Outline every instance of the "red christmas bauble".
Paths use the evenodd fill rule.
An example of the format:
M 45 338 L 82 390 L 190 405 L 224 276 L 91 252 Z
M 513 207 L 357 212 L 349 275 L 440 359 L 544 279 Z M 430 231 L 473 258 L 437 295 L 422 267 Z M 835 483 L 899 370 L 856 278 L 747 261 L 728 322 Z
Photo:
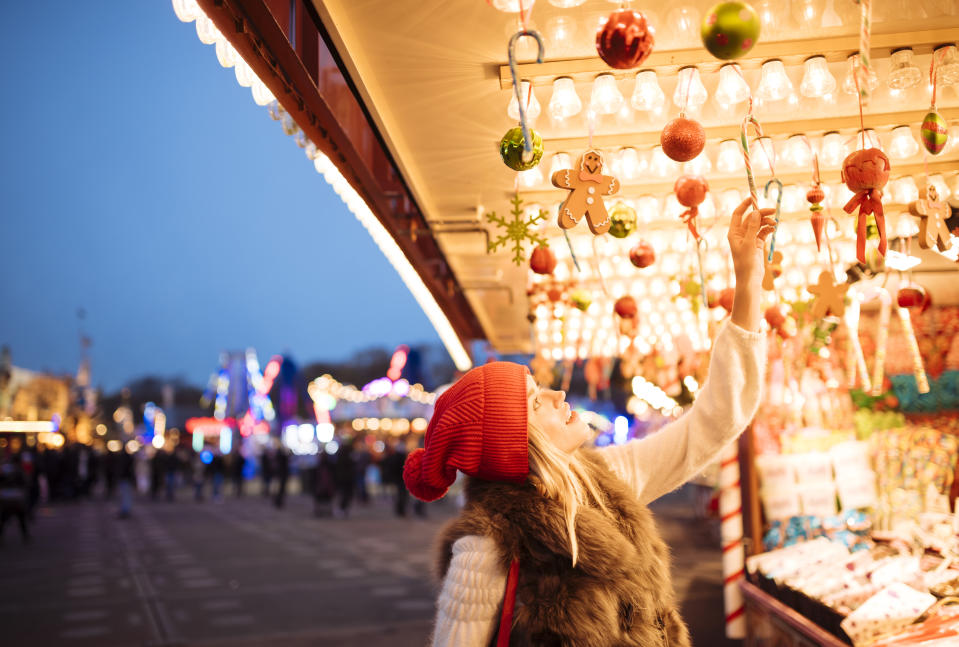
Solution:
M 563 296 L 563 292 L 560 288 L 556 287 L 552 287 L 547 290 L 547 296 L 550 301 L 554 303 L 559 302 Z
M 885 186 L 889 178 L 891 168 L 889 159 L 879 148 L 869 148 L 855 151 L 848 155 L 843 162 L 841 176 L 844 183 L 854 193 L 865 190 L 880 189 Z
M 549 247 L 545 245 L 539 245 L 533 251 L 530 260 L 530 267 L 532 271 L 538 274 L 552 274 L 557 264 L 557 260 L 555 255 Z
M 807 201 L 812 204 L 818 204 L 822 202 L 825 198 L 825 194 L 821 187 L 818 186 L 814 186 L 807 192 L 806 197 Z
M 708 189 L 708 182 L 701 176 L 682 175 L 676 181 L 674 185 L 674 191 L 679 202 L 682 206 L 689 207 L 695 207 L 701 204 L 705 200 Z
M 681 116 L 667 123 L 662 132 L 660 140 L 663 152 L 671 159 L 677 162 L 686 162 L 692 160 L 701 153 L 705 145 L 706 135 L 704 128 L 699 122 Z
M 735 292 L 735 288 L 726 288 L 721 290 L 718 299 L 719 305 L 724 308 L 727 312 L 731 312 L 733 305 Z
M 632 296 L 626 295 L 617 300 L 614 305 L 614 310 L 617 315 L 625 319 L 631 319 L 637 316 L 638 308 L 636 301 Z
M 655 253 L 654 249 L 650 243 L 642 240 L 629 251 L 629 258 L 632 264 L 639 268 L 645 268 L 653 264 L 655 260 Z
M 779 306 L 771 306 L 764 312 L 764 318 L 773 330 L 777 330 L 786 322 L 786 317 L 781 310 Z
M 624 69 L 638 66 L 646 59 L 652 50 L 654 42 L 653 32 L 643 14 L 629 9 L 612 12 L 604 26 L 596 33 L 596 47 L 599 55 L 610 67 Z
M 922 313 L 931 305 L 931 298 L 927 290 L 921 287 L 906 287 L 900 289 L 897 293 L 897 303 L 899 307 L 908 308 L 913 308 L 918 307 Z

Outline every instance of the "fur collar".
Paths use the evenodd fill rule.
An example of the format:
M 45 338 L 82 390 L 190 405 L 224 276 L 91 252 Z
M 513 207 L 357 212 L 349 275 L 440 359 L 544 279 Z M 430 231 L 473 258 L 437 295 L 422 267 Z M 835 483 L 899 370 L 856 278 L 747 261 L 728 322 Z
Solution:
M 450 522 L 440 533 L 437 574 L 444 576 L 452 555 L 452 544 L 463 535 L 483 535 L 495 539 L 505 571 L 512 559 L 520 559 L 520 574 L 511 645 L 567 645 L 579 647 L 688 647 L 688 632 L 675 609 L 674 594 L 669 580 L 669 551 L 657 532 L 651 513 L 635 499 L 623 482 L 610 471 L 601 457 L 594 451 L 581 449 L 584 463 L 597 483 L 612 514 L 608 516 L 596 507 L 580 508 L 576 520 L 579 553 L 577 565 L 573 568 L 563 508 L 559 503 L 540 494 L 530 478 L 523 485 L 469 479 L 466 488 L 467 502 L 460 517 Z

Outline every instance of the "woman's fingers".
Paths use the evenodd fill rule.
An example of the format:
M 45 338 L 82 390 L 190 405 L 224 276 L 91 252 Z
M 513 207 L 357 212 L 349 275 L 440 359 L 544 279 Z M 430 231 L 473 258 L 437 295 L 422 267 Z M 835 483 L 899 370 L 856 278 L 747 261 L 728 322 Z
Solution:
M 733 212 L 731 218 L 731 229 L 739 228 L 742 224 L 743 216 L 748 208 L 751 204 L 751 199 L 747 197 L 736 208 Z

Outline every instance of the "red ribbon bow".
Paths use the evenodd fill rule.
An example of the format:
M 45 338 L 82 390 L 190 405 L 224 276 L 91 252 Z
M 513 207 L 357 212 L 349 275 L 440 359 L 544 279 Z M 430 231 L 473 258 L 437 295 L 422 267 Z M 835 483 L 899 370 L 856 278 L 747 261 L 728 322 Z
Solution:
M 679 216 L 687 226 L 694 239 L 698 242 L 701 239 L 696 227 L 695 219 L 698 214 L 698 208 L 694 205 Z
M 881 202 L 882 192 L 878 189 L 865 189 L 856 193 L 844 207 L 844 211 L 850 214 L 858 207 L 859 211 L 857 222 L 857 260 L 865 265 L 865 247 L 867 224 L 867 215 L 874 214 L 880 238 L 878 250 L 881 255 L 885 255 L 887 248 L 887 240 L 883 208 Z

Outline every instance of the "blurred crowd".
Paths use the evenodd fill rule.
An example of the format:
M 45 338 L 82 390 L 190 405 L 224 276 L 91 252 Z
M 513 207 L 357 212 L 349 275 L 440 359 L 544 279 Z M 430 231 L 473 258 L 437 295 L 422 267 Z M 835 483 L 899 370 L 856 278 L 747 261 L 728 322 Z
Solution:
M 29 445 L 17 436 L 0 443 L 0 542 L 8 521 L 15 521 L 25 542 L 29 541 L 37 505 L 98 499 L 114 501 L 120 520 L 132 516 L 135 499 L 157 502 L 190 501 L 220 503 L 225 497 L 262 496 L 277 508 L 283 508 L 289 495 L 296 494 L 312 497 L 314 516 L 348 518 L 354 505 L 366 506 L 375 500 L 388 501 L 397 517 L 426 515 L 425 503 L 410 499 L 402 478 L 406 457 L 417 445 L 417 438 L 412 435 L 381 443 L 382 451 L 371 451 L 361 439 L 336 443 L 333 452 L 329 445 L 313 455 L 294 455 L 275 437 L 247 452 L 236 450 L 224 454 L 214 446 L 205 446 L 200 452 L 186 445 L 156 448 L 151 445 L 125 445 L 112 451 L 105 446 L 67 443 L 60 447 Z

